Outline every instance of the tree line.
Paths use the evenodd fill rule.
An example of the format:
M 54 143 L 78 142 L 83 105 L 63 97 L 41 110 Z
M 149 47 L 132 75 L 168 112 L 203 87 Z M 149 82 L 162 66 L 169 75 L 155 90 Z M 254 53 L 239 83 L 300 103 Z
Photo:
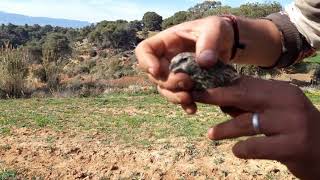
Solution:
M 84 40 L 90 43 L 89 55 L 94 58 L 98 52 L 105 52 L 106 49 L 118 52 L 132 51 L 138 43 L 154 32 L 160 31 L 183 22 L 213 15 L 230 14 L 255 18 L 263 17 L 271 13 L 280 11 L 282 6 L 278 3 L 248 3 L 236 8 L 222 5 L 219 1 L 204 1 L 185 11 L 181 11 L 176 13 L 172 16 L 165 19 L 155 12 L 146 12 L 141 20 L 127 21 L 123 20 L 111 21 L 104 21 L 79 29 L 48 26 L 31 25 L 18 26 L 12 24 L 0 25 L 0 47 L 4 47 L 0 51 L 0 96 L 20 97 L 24 95 L 21 84 L 27 78 L 26 74 L 28 67 L 33 67 L 32 73 L 45 83 L 50 90 L 54 90 L 58 88 L 63 67 L 72 59 L 78 59 L 77 55 L 76 42 L 84 42 Z M 253 68 L 247 68 L 253 72 L 258 72 Z M 114 66 L 121 66 L 116 62 Z M 112 59 L 104 59 L 108 62 Z M 113 66 L 112 64 L 107 64 L 107 66 Z
M 110 21 L 104 21 L 79 29 L 56 27 L 49 25 L 44 26 L 32 25 L 19 26 L 11 24 L 6 25 L 2 24 L 0 28 L 0 46 L 3 46 L 5 42 L 10 42 L 14 47 L 23 46 L 28 46 L 34 48 L 40 48 L 45 42 L 48 36 L 53 37 L 67 38 L 66 39 L 65 43 L 70 42 L 80 41 L 86 38 L 92 43 L 101 48 L 109 48 L 132 49 L 143 39 L 147 37 L 145 34 L 149 31 L 160 31 L 183 22 L 200 18 L 213 15 L 230 14 L 241 16 L 256 18 L 263 17 L 274 12 L 278 12 L 282 8 L 280 4 L 276 2 L 268 3 L 248 3 L 235 8 L 223 5 L 218 1 L 204 1 L 185 11 L 181 11 L 176 13 L 172 16 L 165 19 L 155 12 L 146 12 L 141 20 L 130 21 L 130 22 L 124 20 Z M 137 32 L 142 32 L 140 37 Z

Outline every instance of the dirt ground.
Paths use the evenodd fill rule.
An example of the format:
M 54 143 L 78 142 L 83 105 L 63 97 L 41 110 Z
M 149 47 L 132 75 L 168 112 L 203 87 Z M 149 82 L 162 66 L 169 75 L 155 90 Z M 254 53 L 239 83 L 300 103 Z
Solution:
M 32 130 L 24 128 L 13 129 L 10 136 L 0 136 L 0 168 L 4 167 L 13 169 L 17 171 L 19 179 L 131 179 L 243 179 L 247 180 L 254 179 L 295 179 L 284 166 L 276 162 L 270 161 L 239 160 L 232 155 L 231 149 L 235 141 L 210 142 L 204 137 L 198 141 L 190 143 L 185 139 L 179 138 L 168 140 L 165 139 L 159 140 L 154 144 L 143 147 L 139 147 L 121 144 L 116 143 L 113 138 L 94 132 L 81 133 L 77 132 L 59 132 L 46 129 Z

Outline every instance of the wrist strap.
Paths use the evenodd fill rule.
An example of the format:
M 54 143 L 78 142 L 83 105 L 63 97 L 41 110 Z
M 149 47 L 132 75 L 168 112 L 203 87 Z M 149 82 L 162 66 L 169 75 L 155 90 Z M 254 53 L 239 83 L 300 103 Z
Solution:
M 233 60 L 235 57 L 237 53 L 237 50 L 240 49 L 245 49 L 246 47 L 246 45 L 240 42 L 240 37 L 239 28 L 236 16 L 230 15 L 223 15 L 219 17 L 224 17 L 229 19 L 233 28 L 234 34 L 234 44 L 232 50 L 231 59 L 229 60 Z

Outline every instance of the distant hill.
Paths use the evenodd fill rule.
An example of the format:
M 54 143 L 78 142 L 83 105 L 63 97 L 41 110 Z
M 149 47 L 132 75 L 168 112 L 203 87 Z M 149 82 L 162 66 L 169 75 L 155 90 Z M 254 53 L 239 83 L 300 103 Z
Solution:
M 0 11 L 0 24 L 6 24 L 11 23 L 17 25 L 23 25 L 27 24 L 29 25 L 38 24 L 42 26 L 47 25 L 57 26 L 64 27 L 69 27 L 78 28 L 90 25 L 90 23 L 85 21 L 72 20 L 66 19 L 59 19 L 43 17 L 34 17 L 17 14 L 9 13 L 4 12 Z

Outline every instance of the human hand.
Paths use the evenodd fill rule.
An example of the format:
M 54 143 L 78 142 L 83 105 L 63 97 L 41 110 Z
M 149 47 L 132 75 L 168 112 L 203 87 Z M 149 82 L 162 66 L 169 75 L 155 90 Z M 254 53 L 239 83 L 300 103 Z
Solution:
M 284 82 L 263 80 L 246 77 L 240 79 L 233 85 L 229 87 L 210 89 L 205 92 L 194 92 L 193 97 L 195 101 L 203 103 L 216 105 L 222 107 L 232 107 L 243 110 L 231 120 L 218 125 L 210 129 L 208 133 L 209 138 L 213 140 L 218 140 L 263 134 L 264 136 L 252 137 L 244 141 L 238 142 L 233 148 L 233 152 L 237 157 L 245 159 L 261 159 L 276 160 L 281 162 L 289 168 L 293 174 L 302 179 L 319 179 L 320 175 L 320 143 L 319 139 L 320 135 L 320 113 L 299 88 Z M 253 128 L 252 119 L 252 113 L 259 113 L 259 133 Z
M 165 96 L 170 101 L 174 103 L 181 104 L 184 109 L 190 114 L 195 113 L 196 107 L 189 92 L 192 88 L 193 84 L 189 76 L 183 73 L 174 74 L 169 72 L 169 67 L 171 59 L 178 54 L 184 52 L 196 52 L 197 61 L 201 67 L 210 67 L 217 62 L 218 58 L 226 61 L 230 59 L 234 36 L 233 29 L 227 18 L 215 17 L 206 18 L 189 22 L 183 23 L 168 29 L 140 43 L 136 49 L 136 53 L 141 69 L 148 73 L 151 80 L 158 85 L 158 88 L 161 94 Z

